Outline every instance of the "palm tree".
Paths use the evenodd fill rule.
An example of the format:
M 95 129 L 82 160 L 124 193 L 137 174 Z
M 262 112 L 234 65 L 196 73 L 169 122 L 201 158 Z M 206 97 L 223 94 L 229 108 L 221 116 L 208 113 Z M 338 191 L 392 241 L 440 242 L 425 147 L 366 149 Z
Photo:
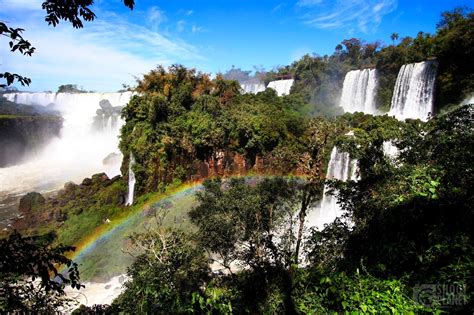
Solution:
M 395 41 L 399 39 L 399 34 L 395 32 L 395 33 L 392 34 L 390 38 L 392 39 L 393 45 L 395 45 Z

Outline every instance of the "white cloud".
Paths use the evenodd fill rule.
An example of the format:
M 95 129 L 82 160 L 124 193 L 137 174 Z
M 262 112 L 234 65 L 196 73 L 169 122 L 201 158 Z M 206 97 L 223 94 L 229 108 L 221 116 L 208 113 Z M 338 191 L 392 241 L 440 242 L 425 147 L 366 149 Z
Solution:
M 185 30 L 185 26 L 186 22 L 183 20 L 179 20 L 177 23 L 177 31 L 179 32 L 183 32 Z
M 365 33 L 374 32 L 380 24 L 384 15 L 394 11 L 397 6 L 397 0 L 338 0 L 334 1 L 330 0 L 299 0 L 296 6 L 304 7 L 305 12 L 303 19 L 305 23 L 314 27 L 324 29 L 353 29 L 355 24 L 358 30 Z
M 37 11 L 41 9 L 41 5 L 43 2 L 43 0 L 0 0 L 0 7 L 1 5 L 3 11 L 18 10 L 20 10 Z
M 274 13 L 282 9 L 285 5 L 284 3 L 279 3 L 279 4 L 273 7 L 271 11 L 273 13 Z
M 30 14 L 23 12 L 23 16 L 18 16 L 19 26 L 26 29 L 24 35 L 37 49 L 32 57 L 23 56 L 17 53 L 9 53 L 7 39 L 0 39 L 0 70 L 8 71 L 21 74 L 29 77 L 33 80 L 30 90 L 55 90 L 58 85 L 66 83 L 76 83 L 89 90 L 106 91 L 114 91 L 120 88 L 122 83 L 133 83 L 134 77 L 149 71 L 158 64 L 167 65 L 174 63 L 193 64 L 205 60 L 196 48 L 174 36 L 172 37 L 147 27 L 129 22 L 121 16 L 113 14 L 101 14 L 95 21 L 85 24 L 84 29 L 73 29 L 66 21 L 55 28 L 48 26 L 44 21 L 44 13 L 40 10 Z M 154 10 L 148 16 L 156 22 L 163 17 Z M 0 19 L 6 17 L 10 12 L 1 12 Z
M 147 14 L 148 21 L 152 26 L 152 27 L 156 28 L 161 24 L 167 20 L 165 13 L 157 7 L 153 6 L 148 9 Z
M 189 10 L 185 12 L 186 17 L 187 16 L 191 16 L 194 12 L 193 10 Z
M 203 31 L 203 28 L 199 26 L 195 25 L 192 25 L 191 29 L 192 33 L 197 33 Z

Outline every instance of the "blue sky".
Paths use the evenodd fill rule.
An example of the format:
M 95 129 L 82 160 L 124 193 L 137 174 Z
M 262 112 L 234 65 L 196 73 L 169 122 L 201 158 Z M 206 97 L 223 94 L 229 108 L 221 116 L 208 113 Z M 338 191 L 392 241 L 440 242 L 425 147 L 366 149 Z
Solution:
M 166 1 L 136 0 L 136 8 L 131 12 L 118 0 L 96 0 L 92 8 L 98 16 L 96 20 L 86 24 L 84 29 L 77 30 L 65 22 L 54 28 L 44 22 L 44 13 L 41 9 L 42 0 L 0 0 L 0 20 L 8 22 L 10 26 L 26 28 L 24 35 L 38 50 L 32 57 L 9 53 L 6 38 L 0 39 L 0 71 L 17 72 L 30 77 L 34 81 L 26 90 L 34 91 L 55 90 L 60 84 L 75 83 L 88 90 L 103 91 L 116 91 L 125 83 L 133 83 L 133 78 L 148 71 L 158 64 L 167 65 L 178 63 L 206 72 L 214 73 L 227 70 L 233 66 L 251 70 L 253 66 L 261 66 L 267 69 L 288 64 L 306 53 L 331 54 L 335 46 L 344 39 L 354 37 L 369 41 L 381 40 L 386 43 L 390 43 L 390 34 L 396 32 L 402 36 L 414 36 L 420 31 L 433 33 L 441 12 L 462 5 L 474 7 L 474 0 L 422 0 L 418 1 L 396 0 L 296 0 L 292 1 L 248 0 L 182 0 Z

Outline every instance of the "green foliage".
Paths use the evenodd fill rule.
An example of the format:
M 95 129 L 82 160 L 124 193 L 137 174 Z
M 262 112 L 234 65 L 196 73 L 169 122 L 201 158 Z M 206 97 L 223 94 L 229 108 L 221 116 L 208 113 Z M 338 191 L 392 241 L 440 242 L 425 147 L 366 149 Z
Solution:
M 191 236 L 183 232 L 164 229 L 160 220 L 157 229 L 143 233 L 133 234 L 130 239 L 133 253 L 138 253 L 136 260 L 127 273 L 131 280 L 124 284 L 125 290 L 113 303 L 112 307 L 126 313 L 151 313 L 158 314 L 181 313 L 188 311 L 191 305 L 197 300 L 193 292 L 197 292 L 206 280 L 209 271 L 207 261 L 201 248 L 192 242 Z
M 341 147 L 345 147 L 359 158 L 360 180 L 356 183 L 340 183 L 333 185 L 340 190 L 340 201 L 354 224 L 351 228 L 342 222 L 336 222 L 321 232 L 315 231 L 312 236 L 312 246 L 309 257 L 313 263 L 328 271 L 341 270 L 352 272 L 360 267 L 361 262 L 375 277 L 405 279 L 406 283 L 412 286 L 418 283 L 439 283 L 465 286 L 473 276 L 474 251 L 472 245 L 472 234 L 474 218 L 470 188 L 474 182 L 472 163 L 474 157 L 471 148 L 473 142 L 473 105 L 461 107 L 447 114 L 436 117 L 425 124 L 418 121 L 396 122 L 387 117 L 352 116 L 352 123 L 356 129 L 355 137 L 341 140 Z M 397 157 L 388 157 L 383 151 L 384 141 L 392 141 L 399 149 Z M 464 310 L 472 307 L 472 290 L 467 286 L 467 304 L 459 307 Z
M 437 34 L 435 41 L 435 48 L 439 63 L 439 67 L 437 79 L 437 95 L 440 105 L 457 104 L 464 98 L 474 91 L 474 67 L 471 61 L 474 55 L 474 13 L 470 10 L 466 8 L 458 8 L 451 11 L 443 12 L 441 20 L 438 25 Z
M 79 185 L 71 183 L 66 183 L 64 189 L 58 191 L 57 195 L 53 198 L 49 198 L 43 203 L 36 203 L 24 219 L 30 224 L 24 228 L 28 231 L 34 231 L 38 229 L 45 231 L 56 231 L 58 235 L 58 243 L 70 244 L 74 244 L 83 239 L 84 235 L 88 235 L 96 228 L 105 223 L 107 217 L 111 219 L 120 215 L 127 210 L 120 206 L 124 204 L 127 187 L 121 178 L 117 177 L 110 179 L 103 173 L 92 175 L 92 178 L 87 178 Z
M 228 81 L 219 76 L 215 80 L 211 80 L 208 75 L 191 70 L 179 65 L 175 65 L 166 70 L 160 67 L 151 71 L 138 81 L 137 90 L 142 94 L 133 97 L 123 111 L 126 123 L 123 128 L 120 147 L 126 157 L 132 151 L 136 161 L 134 172 L 137 179 L 137 190 L 139 194 L 162 189 L 176 179 L 183 181 L 190 178 L 198 172 L 199 168 L 196 164 L 214 160 L 222 153 L 241 154 L 253 164 L 258 156 L 268 155 L 283 142 L 297 142 L 297 137 L 301 135 L 304 128 L 304 121 L 300 110 L 305 104 L 299 97 L 278 97 L 274 91 L 270 90 L 255 95 L 240 95 L 238 82 Z M 127 169 L 126 163 L 122 166 L 125 174 Z
M 15 232 L 4 239 L 0 239 L 0 250 L 2 254 L 0 260 L 0 280 L 1 286 L 0 293 L 0 311 L 8 313 L 51 312 L 56 312 L 72 301 L 64 296 L 64 286 L 69 285 L 73 288 L 80 289 L 78 265 L 66 257 L 65 253 L 73 251 L 75 247 L 59 245 L 53 246 L 55 236 L 51 234 L 40 236 L 25 237 Z M 65 265 L 67 271 L 63 274 L 57 269 Z
M 209 287 L 201 294 L 194 292 L 192 298 L 192 304 L 195 310 L 194 311 L 195 313 L 212 315 L 210 314 L 233 314 L 233 310 L 231 302 L 228 299 L 229 292 L 225 291 L 225 289 L 219 288 Z
M 189 213 L 191 220 L 199 229 L 197 236 L 198 241 L 204 248 L 217 255 L 216 261 L 230 271 L 232 263 L 236 262 L 244 266 L 256 269 L 261 268 L 267 265 L 290 266 L 293 253 L 292 249 L 295 239 L 292 229 L 294 223 L 293 218 L 298 206 L 298 200 L 296 195 L 297 183 L 277 178 L 275 179 L 265 179 L 254 187 L 247 185 L 243 179 L 232 179 L 224 185 L 219 179 L 204 182 L 204 192 L 198 192 L 197 197 L 200 204 Z
M 74 84 L 67 84 L 63 85 L 59 85 L 58 89 L 57 93 L 84 93 L 87 92 L 83 90 L 79 88 L 78 87 L 78 86 Z
M 399 280 L 382 280 L 365 275 L 362 275 L 357 272 L 350 276 L 344 273 L 322 274 L 311 270 L 309 271 L 301 271 L 298 276 L 298 286 L 294 293 L 296 309 L 298 313 L 303 314 L 407 314 L 418 314 L 430 311 L 416 303 L 407 296 L 409 291 Z

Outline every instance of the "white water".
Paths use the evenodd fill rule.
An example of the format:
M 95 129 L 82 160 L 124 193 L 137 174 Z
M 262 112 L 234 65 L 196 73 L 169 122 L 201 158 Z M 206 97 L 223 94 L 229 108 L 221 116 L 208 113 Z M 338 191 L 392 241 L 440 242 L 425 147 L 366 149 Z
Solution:
M 398 119 L 403 120 L 409 118 L 427 120 L 430 113 L 433 113 L 433 101 L 434 87 L 437 68 L 437 61 L 427 61 L 423 62 L 403 65 L 399 72 L 393 94 L 389 115 L 393 115 Z
M 471 95 L 465 98 L 461 103 L 461 105 L 463 105 L 474 104 L 474 94 L 471 94 Z
M 399 150 L 398 149 L 393 143 L 393 141 L 384 141 L 383 144 L 383 151 L 386 156 L 393 160 L 397 158 L 399 154 Z
M 306 218 L 307 226 L 312 227 L 317 227 L 319 230 L 323 229 L 325 224 L 331 223 L 338 217 L 342 215 L 343 211 L 337 201 L 337 197 L 328 193 L 329 189 L 328 184 L 324 188 L 323 197 L 319 206 L 311 209 Z M 336 179 L 344 181 L 351 180 L 358 180 L 357 169 L 357 161 L 350 158 L 349 153 L 340 151 L 335 147 L 331 151 L 331 156 L 326 175 L 326 179 Z
M 132 168 L 135 163 L 135 159 L 132 153 L 130 153 L 130 159 L 128 171 L 128 195 L 126 205 L 132 205 L 134 200 L 134 193 L 136 180 L 134 172 Z
M 85 287 L 79 290 L 73 289 L 69 286 L 66 287 L 65 290 L 67 297 L 71 298 L 77 301 L 79 303 L 68 309 L 64 310 L 66 314 L 71 312 L 82 304 L 90 307 L 96 304 L 111 304 L 114 299 L 120 295 L 124 288 L 123 284 L 130 279 L 125 275 L 121 275 L 112 278 L 107 282 L 103 283 L 95 282 L 87 282 L 83 283 Z
M 60 136 L 60 138 L 52 140 L 39 154 L 30 157 L 28 161 L 23 164 L 5 168 L 0 168 L 0 191 L 12 194 L 20 194 L 30 191 L 44 192 L 60 188 L 67 181 L 79 182 L 95 173 L 104 172 L 110 177 L 120 174 L 120 161 L 111 165 L 103 165 L 103 159 L 112 152 L 119 153 L 118 144 L 119 129 L 122 123 L 120 119 L 114 126 L 111 119 L 107 130 L 95 133 L 92 129 L 92 121 L 101 100 L 108 99 L 113 106 L 123 106 L 130 100 L 131 92 L 126 93 L 83 93 L 79 94 L 59 93 L 13 93 L 4 95 L 8 100 L 24 104 L 46 106 L 54 102 L 54 109 L 60 111 L 64 121 Z
M 344 111 L 352 113 L 357 112 L 363 112 L 367 114 L 374 114 L 377 112 L 375 104 L 375 95 L 377 83 L 376 69 L 366 69 L 362 70 L 354 70 L 347 73 L 344 80 L 342 92 L 339 106 L 343 107 Z
M 266 88 L 264 83 L 258 83 L 244 82 L 240 84 L 243 91 L 243 93 L 250 94 L 256 94 L 260 92 L 265 91 Z
M 267 88 L 271 88 L 275 90 L 276 91 L 278 96 L 289 95 L 290 93 L 291 88 L 295 80 L 291 79 L 286 79 L 288 80 L 282 80 L 272 81 L 268 84 Z

